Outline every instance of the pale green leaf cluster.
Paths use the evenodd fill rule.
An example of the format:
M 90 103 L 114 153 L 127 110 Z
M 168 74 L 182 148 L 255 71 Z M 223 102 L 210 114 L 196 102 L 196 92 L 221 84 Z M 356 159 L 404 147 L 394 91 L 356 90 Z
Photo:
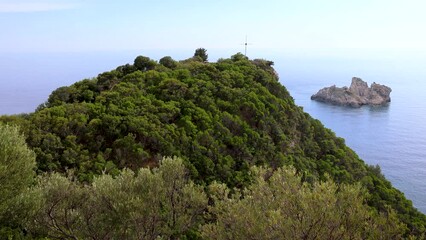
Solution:
M 28 148 L 23 137 L 20 133 L 17 127 L 0 124 L 0 222 L 6 222 L 11 223 L 24 216 L 20 216 L 17 211 L 24 206 L 19 206 L 18 202 L 25 201 L 21 198 L 20 194 L 26 190 L 33 181 L 35 174 L 35 169 L 36 165 L 34 152 Z
M 43 202 L 42 206 L 27 225 L 28 230 L 33 233 L 61 239 L 139 239 L 176 238 L 197 227 L 195 224 L 198 224 L 207 205 L 207 198 L 202 188 L 192 183 L 187 177 L 181 159 L 164 158 L 159 167 L 153 170 L 144 168 L 136 172 L 126 169 L 122 171 L 120 175 L 114 178 L 109 175 L 104 175 L 96 178 L 92 184 L 84 186 L 58 174 L 45 175 L 41 178 L 37 187 L 33 190 L 42 195 Z
M 366 192 L 358 185 L 339 185 L 330 180 L 309 184 L 303 181 L 293 168 L 285 167 L 274 170 L 267 168 L 255 167 L 251 168 L 252 182 L 245 190 L 229 189 L 226 185 L 214 182 L 205 189 L 189 180 L 185 166 L 180 158 L 164 158 L 159 167 L 154 169 L 142 168 L 137 172 L 127 169 L 122 170 L 116 177 L 106 174 L 98 177 L 90 184 L 82 184 L 71 177 L 67 178 L 57 173 L 40 175 L 35 186 L 23 192 L 14 199 L 23 208 L 15 212 L 22 217 L 22 229 L 35 236 L 46 237 L 54 239 L 182 239 L 190 236 L 205 239 L 401 239 L 407 227 L 399 221 L 395 213 L 390 208 L 386 215 L 378 214 L 365 204 Z
M 294 169 L 281 168 L 272 173 L 270 169 L 254 168 L 255 182 L 246 190 L 230 195 L 230 191 L 224 184 L 213 183 L 208 189 L 215 203 L 209 209 L 213 222 L 202 227 L 202 236 L 207 239 L 400 239 L 406 227 L 397 220 L 395 213 L 390 211 L 387 216 L 375 214 L 364 202 L 365 194 L 359 185 L 338 185 L 332 181 L 316 182 L 311 185 L 303 182 L 300 176 L 296 174 Z

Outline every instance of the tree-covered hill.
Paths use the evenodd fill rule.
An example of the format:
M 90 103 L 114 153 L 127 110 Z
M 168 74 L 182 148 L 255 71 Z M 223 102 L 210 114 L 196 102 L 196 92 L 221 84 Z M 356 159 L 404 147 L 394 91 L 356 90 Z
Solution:
M 47 102 L 43 104 L 33 113 L 26 115 L 1 117 L 0 121 L 19 125 L 27 139 L 27 143 L 36 154 L 38 172 L 65 172 L 72 170 L 80 182 L 91 182 L 94 176 L 104 173 L 117 175 L 122 168 L 138 169 L 142 167 L 157 167 L 163 156 L 177 156 L 183 159 L 192 179 L 198 184 L 206 185 L 216 181 L 227 184 L 231 188 L 248 186 L 253 180 L 249 169 L 254 165 L 265 165 L 275 168 L 291 164 L 301 175 L 303 180 L 311 183 L 317 180 L 325 180 L 327 174 L 338 183 L 361 183 L 369 192 L 367 203 L 379 212 L 387 212 L 390 207 L 395 210 L 399 219 L 408 225 L 411 233 L 418 234 L 426 229 L 426 217 L 415 209 L 409 201 L 383 177 L 378 167 L 368 166 L 332 132 L 297 106 L 285 87 L 279 83 L 277 74 L 272 67 L 273 62 L 261 59 L 251 60 L 239 53 L 228 59 L 220 59 L 216 62 L 208 63 L 206 51 L 198 51 L 192 58 L 178 62 L 169 57 L 164 57 L 158 62 L 143 56 L 137 57 L 132 65 L 126 64 L 111 71 L 99 74 L 96 78 L 83 80 L 70 86 L 58 88 L 50 96 Z

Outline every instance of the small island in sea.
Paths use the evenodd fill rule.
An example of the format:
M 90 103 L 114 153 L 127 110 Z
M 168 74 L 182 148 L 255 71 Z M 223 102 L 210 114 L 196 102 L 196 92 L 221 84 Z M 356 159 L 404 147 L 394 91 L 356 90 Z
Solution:
M 352 82 L 349 88 L 345 87 L 340 88 L 335 86 L 327 87 L 320 90 L 315 94 L 311 96 L 312 100 L 328 103 L 336 105 L 356 107 L 360 107 L 363 105 L 382 105 L 386 104 L 391 101 L 390 96 L 391 88 L 385 85 L 377 84 L 373 82 L 369 88 L 367 83 L 361 79 L 356 77 L 352 77 Z

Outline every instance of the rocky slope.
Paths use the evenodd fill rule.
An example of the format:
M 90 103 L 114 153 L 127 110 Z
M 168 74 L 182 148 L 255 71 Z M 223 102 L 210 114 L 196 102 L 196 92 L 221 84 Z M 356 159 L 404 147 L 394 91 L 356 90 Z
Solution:
M 368 88 L 368 84 L 359 78 L 353 77 L 351 85 L 349 88 L 345 87 L 340 88 L 335 86 L 327 87 L 320 90 L 315 94 L 311 96 L 312 100 L 338 105 L 355 107 L 359 107 L 363 105 L 382 105 L 387 103 L 391 101 L 390 96 L 391 88 L 384 85 L 374 83 Z

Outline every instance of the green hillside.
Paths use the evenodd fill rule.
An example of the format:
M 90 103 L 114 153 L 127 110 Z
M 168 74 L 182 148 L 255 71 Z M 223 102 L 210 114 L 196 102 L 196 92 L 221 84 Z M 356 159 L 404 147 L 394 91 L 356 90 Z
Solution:
M 54 172 L 73 174 L 79 182 L 92 183 L 94 177 L 104 173 L 117 176 L 123 168 L 138 169 L 142 167 L 158 167 L 163 156 L 176 156 L 182 158 L 192 180 L 201 186 L 207 186 L 215 181 L 226 184 L 230 188 L 243 188 L 253 183 L 252 166 L 264 165 L 274 169 L 289 165 L 294 167 L 304 182 L 311 183 L 326 180 L 328 175 L 338 184 L 353 184 L 359 182 L 368 191 L 367 204 L 380 212 L 387 213 L 390 207 L 395 211 L 398 218 L 407 225 L 411 234 L 419 235 L 426 228 L 426 216 L 416 210 L 408 200 L 383 177 L 378 166 L 368 166 L 350 149 L 346 146 L 344 141 L 296 105 L 286 88 L 280 83 L 271 61 L 260 59 L 251 60 L 239 53 L 227 59 L 220 59 L 216 62 L 207 62 L 205 51 L 198 51 L 192 58 L 178 62 L 167 56 L 158 62 L 142 56 L 136 58 L 133 65 L 128 64 L 100 74 L 96 78 L 83 80 L 70 86 L 58 88 L 33 114 L 14 116 L 1 116 L 0 121 L 18 125 L 25 136 L 28 146 L 36 153 L 37 173 Z

